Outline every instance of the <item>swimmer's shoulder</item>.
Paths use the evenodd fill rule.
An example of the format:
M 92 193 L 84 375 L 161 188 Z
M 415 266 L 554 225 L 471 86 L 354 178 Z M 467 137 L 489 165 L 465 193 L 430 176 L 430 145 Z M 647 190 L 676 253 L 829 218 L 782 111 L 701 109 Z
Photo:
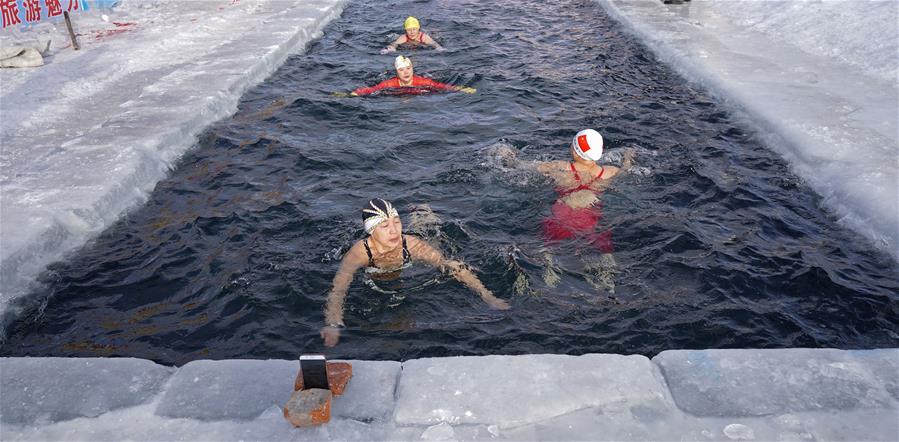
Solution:
M 603 174 L 602 179 L 607 180 L 605 179 L 610 179 L 618 174 L 621 170 L 619 167 L 615 166 L 607 165 L 602 165 L 604 171 Z
M 442 253 L 427 242 L 416 235 L 403 234 L 406 241 L 407 248 L 412 258 L 418 260 L 422 260 L 436 266 L 442 259 Z
M 405 233 L 404 232 L 403 237 L 406 241 L 407 248 L 411 251 L 416 251 L 424 247 L 430 247 L 428 244 L 416 235 Z
M 536 164 L 537 170 L 542 173 L 553 173 L 557 172 L 568 171 L 569 163 L 565 161 L 547 161 Z
M 363 243 L 364 240 L 360 240 L 353 244 L 344 256 L 343 261 L 348 264 L 361 266 L 368 263 L 368 256 L 365 251 L 365 247 Z

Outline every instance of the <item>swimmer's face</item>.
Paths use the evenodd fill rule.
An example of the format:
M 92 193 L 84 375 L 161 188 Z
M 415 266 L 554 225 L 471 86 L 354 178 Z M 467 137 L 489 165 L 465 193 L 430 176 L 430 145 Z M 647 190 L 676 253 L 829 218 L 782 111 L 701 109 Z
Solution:
M 420 31 L 420 28 L 416 27 L 409 27 L 411 28 L 406 28 L 406 30 L 407 38 L 411 40 L 416 39 L 417 39 Z
M 410 64 L 410 66 L 402 67 L 396 69 L 398 78 L 402 81 L 405 82 L 411 81 L 413 74 L 413 68 Z
M 402 228 L 402 224 L 399 217 L 392 217 L 387 220 L 377 225 L 372 231 L 370 235 L 375 241 L 386 246 L 393 247 L 399 244 L 401 240 Z

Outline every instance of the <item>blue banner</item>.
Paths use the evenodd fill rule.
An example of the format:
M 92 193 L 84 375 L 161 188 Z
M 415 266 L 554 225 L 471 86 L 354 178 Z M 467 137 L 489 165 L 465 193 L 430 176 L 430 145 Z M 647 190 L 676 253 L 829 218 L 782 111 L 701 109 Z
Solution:
M 28 27 L 39 22 L 61 18 L 64 12 L 74 13 L 89 10 L 93 7 L 100 8 L 113 8 L 120 0 L 0 0 L 0 16 L 3 28 L 14 26 Z

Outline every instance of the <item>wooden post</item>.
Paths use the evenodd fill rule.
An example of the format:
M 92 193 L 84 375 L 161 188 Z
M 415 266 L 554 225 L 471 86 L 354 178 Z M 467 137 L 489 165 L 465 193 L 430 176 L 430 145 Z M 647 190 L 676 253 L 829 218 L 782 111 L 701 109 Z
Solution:
M 68 11 L 64 11 L 64 17 L 67 27 L 72 43 L 74 50 L 79 50 L 79 46 L 76 39 L 70 19 Z

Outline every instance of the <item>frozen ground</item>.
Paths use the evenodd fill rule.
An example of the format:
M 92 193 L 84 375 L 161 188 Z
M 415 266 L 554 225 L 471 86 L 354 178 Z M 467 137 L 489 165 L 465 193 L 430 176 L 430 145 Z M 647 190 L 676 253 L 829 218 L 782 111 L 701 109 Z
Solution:
M 651 360 L 641 356 L 591 354 L 579 356 L 540 355 L 467 357 L 410 360 L 405 362 L 351 361 L 355 372 L 344 395 L 333 400 L 331 423 L 318 428 L 295 429 L 283 418 L 280 408 L 290 398 L 298 361 L 266 360 L 194 361 L 176 369 L 137 359 L 0 358 L 0 386 L 3 392 L 0 413 L 0 440 L 539 440 L 638 440 L 899 441 L 899 349 L 849 351 L 820 349 L 665 351 Z
M 32 31 L 4 30 L 0 37 L 2 46 L 33 38 L 52 38 L 51 50 L 44 67 L 25 69 L 0 69 L 0 259 L 0 329 L 15 312 L 10 302 L 28 292 L 39 273 L 51 263 L 62 259 L 109 226 L 127 210 L 144 202 L 154 187 L 210 123 L 233 114 L 242 93 L 271 74 L 285 59 L 319 36 L 324 25 L 341 14 L 345 0 L 126 0 L 112 10 L 95 9 L 74 15 L 81 51 L 71 50 L 64 24 L 43 23 Z

